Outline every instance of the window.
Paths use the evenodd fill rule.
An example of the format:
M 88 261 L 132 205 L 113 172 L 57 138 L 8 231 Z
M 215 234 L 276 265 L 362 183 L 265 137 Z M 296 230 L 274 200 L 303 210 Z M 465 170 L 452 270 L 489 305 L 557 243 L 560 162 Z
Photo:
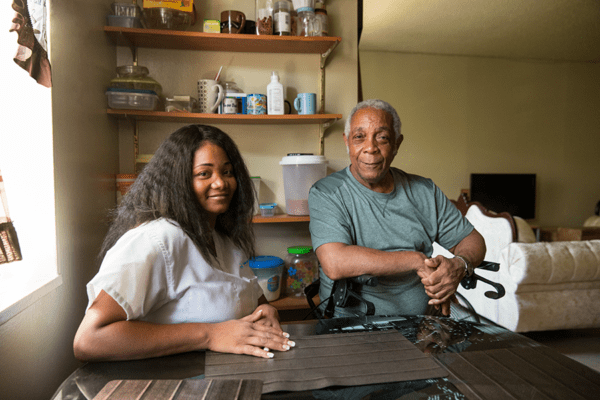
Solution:
M 18 234 L 23 260 L 0 265 L 0 325 L 61 283 L 61 279 L 57 271 L 52 132 L 51 89 L 41 86 L 13 61 L 17 48 L 17 33 L 8 31 L 15 13 L 8 2 L 3 2 L 0 12 L 0 92 L 3 97 L 0 113 L 2 124 L 0 131 L 0 165 L 8 198 L 10 215 Z

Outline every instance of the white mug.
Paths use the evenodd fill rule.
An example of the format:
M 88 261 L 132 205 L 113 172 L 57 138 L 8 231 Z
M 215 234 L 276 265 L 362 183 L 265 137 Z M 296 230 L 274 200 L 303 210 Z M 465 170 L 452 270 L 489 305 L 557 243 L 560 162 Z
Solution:
M 225 97 L 223 101 L 223 114 L 237 114 L 238 112 L 238 99 L 233 97 Z
M 198 81 L 198 104 L 200 113 L 214 113 L 217 108 L 223 99 L 225 93 L 223 88 L 217 81 L 209 79 L 202 79 Z

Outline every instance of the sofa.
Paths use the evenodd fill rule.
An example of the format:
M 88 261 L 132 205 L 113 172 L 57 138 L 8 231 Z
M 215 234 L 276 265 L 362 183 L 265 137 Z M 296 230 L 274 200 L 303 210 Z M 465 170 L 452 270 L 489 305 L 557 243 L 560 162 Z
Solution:
M 475 270 L 478 275 L 503 285 L 506 291 L 506 295 L 497 300 L 486 297 L 485 292 L 493 288 L 483 282 L 478 282 L 476 288 L 468 290 L 460 286 L 459 291 L 478 314 L 514 332 L 521 332 L 600 327 L 600 240 L 583 240 L 548 242 L 538 242 L 532 228 L 523 220 L 505 213 L 497 214 L 488 211 L 480 203 L 467 203 L 463 200 L 458 207 L 485 239 L 487 248 L 485 260 L 500 263 L 500 271 Z

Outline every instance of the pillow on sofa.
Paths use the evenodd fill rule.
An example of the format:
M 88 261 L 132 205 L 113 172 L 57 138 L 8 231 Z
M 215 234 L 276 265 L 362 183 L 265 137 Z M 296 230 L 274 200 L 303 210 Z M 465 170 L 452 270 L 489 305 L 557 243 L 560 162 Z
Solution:
M 596 215 L 595 215 L 593 216 L 592 216 L 587 219 L 586 220 L 583 225 L 585 227 L 600 227 L 600 216 Z
M 517 230 L 517 241 L 521 243 L 533 243 L 537 242 L 535 234 L 533 230 L 525 220 L 515 215 L 513 218 L 515 222 Z

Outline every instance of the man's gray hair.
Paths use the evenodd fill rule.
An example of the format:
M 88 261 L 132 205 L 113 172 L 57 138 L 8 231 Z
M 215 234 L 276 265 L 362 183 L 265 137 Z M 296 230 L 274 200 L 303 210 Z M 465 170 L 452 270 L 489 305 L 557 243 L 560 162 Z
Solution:
M 396 141 L 400 137 L 401 131 L 401 122 L 399 117 L 395 109 L 388 103 L 382 100 L 376 99 L 368 99 L 370 100 L 365 100 L 357 104 L 352 110 L 346 121 L 344 133 L 347 138 L 351 129 L 351 121 L 355 113 L 359 110 L 365 108 L 372 108 L 384 111 L 391 115 L 393 119 L 393 127 L 395 134 Z

